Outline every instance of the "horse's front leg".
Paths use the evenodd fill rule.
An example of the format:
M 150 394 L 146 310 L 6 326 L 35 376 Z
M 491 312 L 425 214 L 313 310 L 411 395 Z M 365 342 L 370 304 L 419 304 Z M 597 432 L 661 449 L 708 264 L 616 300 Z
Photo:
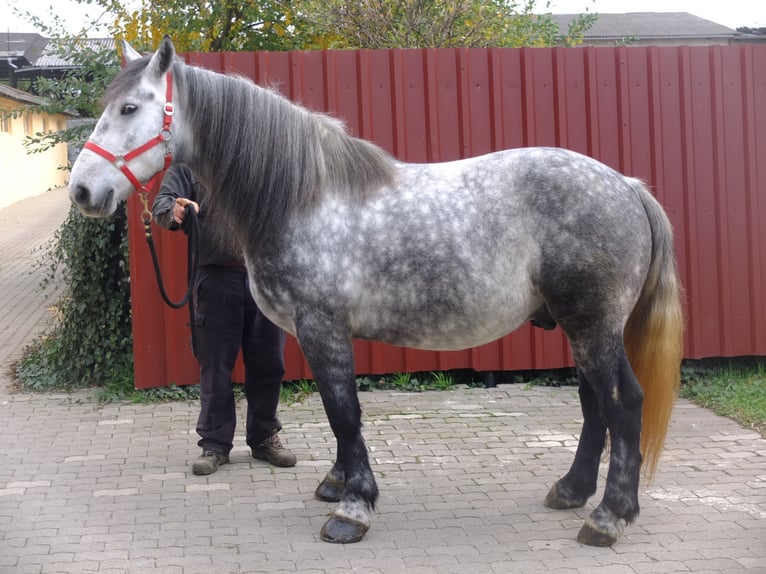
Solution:
M 378 489 L 370 467 L 367 450 L 361 432 L 361 410 L 357 394 L 351 338 L 345 331 L 329 321 L 318 321 L 313 317 L 298 324 L 297 334 L 300 345 L 316 379 L 327 416 L 337 442 L 336 463 L 317 489 L 316 496 L 324 500 L 339 501 L 338 505 L 322 528 L 320 534 L 322 540 L 337 543 L 349 543 L 361 540 L 369 527 L 370 521 L 369 516 L 375 505 L 378 495 Z

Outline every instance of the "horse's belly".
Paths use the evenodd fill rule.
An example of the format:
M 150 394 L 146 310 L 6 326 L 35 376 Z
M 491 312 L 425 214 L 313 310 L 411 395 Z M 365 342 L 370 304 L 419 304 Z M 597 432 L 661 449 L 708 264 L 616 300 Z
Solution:
M 413 305 L 408 308 L 404 304 L 406 297 L 402 297 L 397 304 L 389 306 L 368 305 L 360 309 L 354 316 L 354 337 L 375 340 L 395 345 L 428 350 L 458 350 L 478 346 L 495 340 L 514 330 L 527 320 L 541 303 L 531 290 L 520 290 L 515 292 L 495 293 L 475 297 L 468 301 L 459 302 L 447 300 L 428 301 L 422 305 Z
M 389 329 L 358 334 L 359 338 L 370 339 L 394 345 L 419 349 L 441 351 L 460 350 L 485 344 L 493 341 L 505 335 L 519 327 L 527 319 L 516 317 L 500 324 L 476 323 L 468 323 L 456 322 L 452 324 L 441 322 L 422 325 L 416 330 L 405 330 Z

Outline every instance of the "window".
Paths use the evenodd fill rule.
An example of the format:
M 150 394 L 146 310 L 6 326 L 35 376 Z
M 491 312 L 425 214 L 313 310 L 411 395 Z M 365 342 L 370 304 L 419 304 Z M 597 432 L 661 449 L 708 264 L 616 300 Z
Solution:
M 32 114 L 26 113 L 23 115 L 24 119 L 24 128 L 25 134 L 30 136 L 34 135 L 33 128 L 33 119 Z
M 0 133 L 11 133 L 12 119 L 10 113 L 5 110 L 0 110 Z
M 42 120 L 42 131 L 47 134 L 49 130 L 49 118 L 47 115 L 43 115 Z

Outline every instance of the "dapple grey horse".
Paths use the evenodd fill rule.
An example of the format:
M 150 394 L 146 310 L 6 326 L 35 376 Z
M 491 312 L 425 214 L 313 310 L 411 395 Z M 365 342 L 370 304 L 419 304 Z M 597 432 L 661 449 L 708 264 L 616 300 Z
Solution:
M 322 529 L 321 538 L 333 542 L 355 542 L 365 536 L 378 493 L 362 434 L 361 410 L 356 388 L 352 338 L 365 338 L 414 348 L 444 350 L 468 348 L 496 340 L 528 320 L 546 328 L 561 327 L 570 342 L 577 369 L 584 424 L 571 470 L 550 488 L 544 504 L 557 509 L 581 507 L 596 491 L 599 460 L 609 433 L 611 450 L 604 497 L 581 528 L 578 540 L 591 545 L 612 545 L 639 512 L 638 487 L 642 462 L 651 474 L 662 447 L 680 375 L 683 322 L 671 227 L 665 213 L 643 184 L 581 154 L 557 148 L 514 149 L 448 163 L 410 164 L 397 161 L 371 143 L 349 136 L 339 121 L 301 107 L 245 79 L 187 66 L 177 57 L 171 40 L 165 37 L 155 54 L 143 58 L 126 45 L 128 64 L 108 89 L 103 113 L 71 172 L 70 198 L 86 216 L 107 217 L 135 189 L 146 194 L 146 183 L 173 160 L 188 163 L 211 192 L 212 205 L 227 232 L 244 251 L 254 297 L 266 316 L 297 338 L 314 375 L 337 443 L 337 459 L 317 489 L 317 498 L 339 502 Z

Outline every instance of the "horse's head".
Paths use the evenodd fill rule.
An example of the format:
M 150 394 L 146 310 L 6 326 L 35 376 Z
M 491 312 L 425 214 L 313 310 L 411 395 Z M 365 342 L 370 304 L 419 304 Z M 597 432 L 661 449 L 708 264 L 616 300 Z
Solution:
M 175 143 L 170 122 L 177 123 L 173 118 L 172 88 L 173 82 L 170 72 L 175 59 L 175 49 L 170 39 L 165 37 L 157 51 L 150 57 L 144 58 L 124 41 L 123 48 L 128 64 L 113 81 L 105 97 L 105 108 L 84 148 L 73 165 L 69 186 L 70 199 L 84 215 L 102 218 L 113 213 L 119 201 L 126 199 L 135 189 L 146 190 L 147 182 L 169 165 Z

